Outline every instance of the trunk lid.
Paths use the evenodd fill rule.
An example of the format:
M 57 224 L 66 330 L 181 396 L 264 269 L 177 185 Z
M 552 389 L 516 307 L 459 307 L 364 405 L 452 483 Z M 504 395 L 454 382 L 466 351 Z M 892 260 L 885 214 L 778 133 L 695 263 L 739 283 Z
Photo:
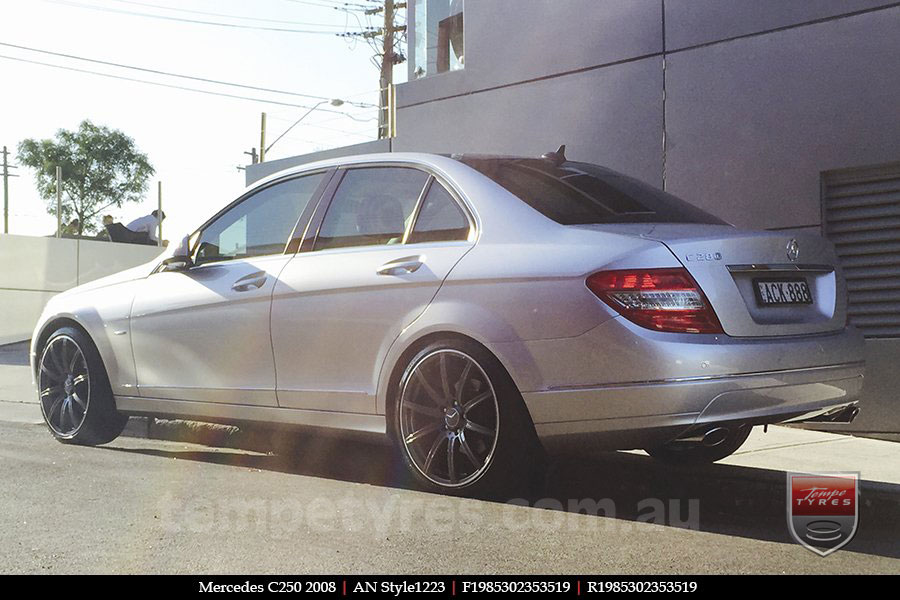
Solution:
M 821 333 L 842 329 L 847 322 L 846 287 L 832 244 L 818 235 L 763 231 L 748 231 L 717 225 L 658 224 L 640 236 L 664 243 L 696 280 L 713 306 L 726 334 L 737 337 L 799 335 Z M 811 298 L 807 298 L 802 283 L 807 285 Z

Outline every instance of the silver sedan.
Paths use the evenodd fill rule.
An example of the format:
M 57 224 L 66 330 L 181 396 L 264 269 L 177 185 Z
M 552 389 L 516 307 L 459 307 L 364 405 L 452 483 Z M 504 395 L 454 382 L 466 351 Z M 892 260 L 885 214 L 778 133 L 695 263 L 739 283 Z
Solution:
M 539 476 L 545 449 L 565 445 L 613 449 L 642 448 L 663 461 L 712 462 L 735 452 L 755 425 L 792 421 L 846 421 L 854 418 L 864 370 L 861 336 L 847 324 L 847 291 L 832 245 L 817 235 L 740 230 L 671 195 L 608 169 L 566 159 L 563 148 L 538 158 L 390 153 L 329 160 L 285 170 L 257 183 L 157 260 L 55 296 L 47 305 L 32 336 L 32 364 L 43 413 L 51 433 L 62 442 L 102 445 L 120 435 L 129 414 L 362 432 L 389 437 L 412 477 L 428 490 L 472 494 L 509 490 Z

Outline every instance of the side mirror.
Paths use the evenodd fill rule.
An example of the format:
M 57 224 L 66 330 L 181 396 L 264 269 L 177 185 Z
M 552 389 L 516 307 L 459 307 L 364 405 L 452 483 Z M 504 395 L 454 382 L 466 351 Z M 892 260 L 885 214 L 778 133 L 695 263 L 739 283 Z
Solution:
M 193 262 L 190 257 L 178 256 L 174 256 L 163 260 L 158 272 L 185 271 L 193 266 Z
M 176 248 L 172 251 L 172 255 L 163 260 L 159 269 L 160 272 L 169 271 L 180 271 L 188 269 L 193 266 L 193 262 L 190 256 L 190 240 L 189 236 L 184 236 Z

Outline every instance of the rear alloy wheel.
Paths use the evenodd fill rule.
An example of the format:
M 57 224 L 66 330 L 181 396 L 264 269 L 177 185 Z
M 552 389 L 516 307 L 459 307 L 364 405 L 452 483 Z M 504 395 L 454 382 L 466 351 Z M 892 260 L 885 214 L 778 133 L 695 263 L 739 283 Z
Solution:
M 752 429 L 750 424 L 742 424 L 730 429 L 720 442 L 711 446 L 698 442 L 675 441 L 659 446 L 645 450 L 651 457 L 670 464 L 701 464 L 715 462 L 729 456 L 739 449 L 747 439 Z
M 96 348 L 82 332 L 70 327 L 64 327 L 54 332 L 48 340 L 39 360 L 38 384 L 40 403 L 45 422 L 53 435 L 61 442 L 89 445 L 101 444 L 115 439 L 124 428 L 128 418 L 116 411 L 105 370 Z
M 412 475 L 428 489 L 446 493 L 489 494 L 508 491 L 540 474 L 541 460 L 528 460 L 541 453 L 531 422 L 518 391 L 496 359 L 476 344 L 454 340 L 430 345 L 413 358 L 402 377 L 397 412 L 397 435 L 403 459 Z M 525 469 L 535 467 L 531 474 Z

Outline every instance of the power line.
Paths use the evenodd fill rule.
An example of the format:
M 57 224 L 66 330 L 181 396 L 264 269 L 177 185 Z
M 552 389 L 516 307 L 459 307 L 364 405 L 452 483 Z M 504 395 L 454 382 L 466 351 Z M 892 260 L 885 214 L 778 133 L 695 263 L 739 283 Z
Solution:
M 88 70 L 70 67 L 4 55 L 0 55 L 0 59 L 4 59 L 33 64 L 98 76 L 180 90 L 210 95 L 255 102 L 309 110 L 310 106 L 252 97 L 230 94 L 151 81 Z M 318 125 L 310 122 L 308 126 L 341 133 L 367 137 L 367 134 Z M 349 116 L 347 113 L 323 108 L 319 111 L 330 113 L 344 117 Z
M 254 17 L 221 13 L 194 10 L 171 7 L 131 0 L 112 0 L 110 1 L 131 5 L 140 6 L 162 10 L 209 16 L 213 16 L 233 19 L 293 25 L 340 28 L 343 26 L 333 24 L 300 22 L 285 20 Z
M 0 59 L 4 59 L 38 65 L 81 73 L 157 86 L 210 95 L 257 102 L 267 104 L 306 109 L 310 108 L 309 106 L 298 104 L 266 99 L 238 95 L 164 83 L 128 77 L 73 67 L 59 65 L 17 57 L 5 55 L 0 55 Z M 347 113 L 326 109 L 321 111 L 343 115 Z
M 297 33 L 308 34 L 331 35 L 335 35 L 334 32 L 259 26 L 236 24 L 183 18 L 179 17 L 152 14 L 91 5 L 63 0 L 44 0 L 45 2 L 73 7 L 105 12 L 156 19 L 186 23 L 207 25 L 239 29 L 245 29 L 265 31 Z
M 138 71 L 153 74 L 173 77 L 201 82 L 266 92 L 327 101 L 327 97 L 313 95 L 289 91 L 243 84 L 181 74 L 159 70 L 88 58 L 70 54 L 46 50 L 3 42 L 0 42 L 0 46 L 8 47 L 43 54 L 108 66 Z M 347 102 L 360 107 L 372 107 L 375 105 L 359 102 Z
M 365 5 L 357 3 L 350 3 L 337 0 L 318 0 L 314 1 L 304 0 L 286 0 L 290 2 L 323 8 L 330 8 L 338 10 L 349 10 L 350 8 L 359 9 L 364 9 L 369 8 Z

